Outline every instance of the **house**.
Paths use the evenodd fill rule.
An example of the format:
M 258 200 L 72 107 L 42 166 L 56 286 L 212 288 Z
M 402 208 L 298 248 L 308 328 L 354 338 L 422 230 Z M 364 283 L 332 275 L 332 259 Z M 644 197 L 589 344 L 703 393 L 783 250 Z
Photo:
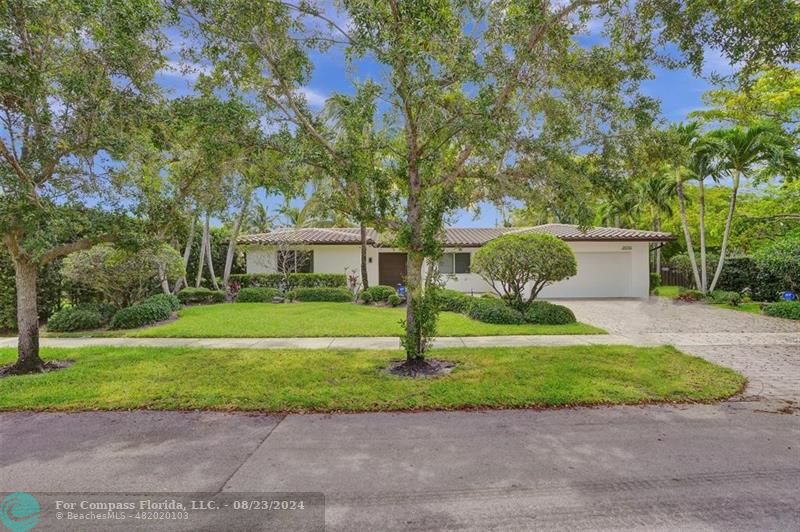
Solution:
M 449 228 L 445 230 L 445 249 L 439 268 L 448 288 L 474 294 L 492 292 L 491 286 L 478 275 L 470 272 L 471 255 L 487 242 L 504 234 L 534 232 L 549 233 L 568 243 L 575 253 L 577 260 L 577 275 L 547 287 L 539 295 L 545 298 L 645 298 L 649 295 L 649 252 L 650 246 L 676 239 L 668 233 L 628 229 L 597 227 L 582 231 L 575 225 L 548 224 L 532 227 L 492 228 Z M 238 242 L 246 248 L 247 273 L 272 273 L 280 271 L 339 273 L 360 272 L 360 233 L 358 228 L 302 228 L 298 229 L 281 229 L 268 233 L 239 236 Z M 402 282 L 406 271 L 406 255 L 402 251 L 382 244 L 380 235 L 374 229 L 367 229 L 367 267 L 369 283 L 396 286 Z

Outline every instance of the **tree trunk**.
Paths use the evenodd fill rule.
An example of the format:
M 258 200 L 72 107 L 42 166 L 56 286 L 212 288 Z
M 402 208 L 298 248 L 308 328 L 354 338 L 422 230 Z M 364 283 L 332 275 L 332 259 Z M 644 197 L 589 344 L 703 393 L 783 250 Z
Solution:
M 733 186 L 725 228 L 720 253 L 719 259 L 713 279 L 710 287 L 710 291 L 714 290 L 721 274 L 730 234 L 733 216 L 735 209 L 741 173 L 738 171 L 733 181 Z
M 661 273 L 661 249 L 662 243 L 658 243 L 658 244 L 655 250 L 655 254 L 656 272 L 660 279 Z M 656 214 L 654 221 L 654 229 L 657 233 L 661 231 L 661 227 L 660 216 Z
M 205 242 L 206 248 L 206 259 L 211 280 L 212 287 L 216 290 L 219 290 L 219 286 L 217 282 L 213 265 L 213 261 L 211 244 L 210 225 L 210 216 L 206 214 L 204 230 L 206 234 Z
M 200 249 L 198 255 L 198 260 L 197 273 L 195 283 L 195 287 L 199 288 L 201 283 L 207 245 L 208 233 L 208 228 L 207 224 L 204 224 L 203 229 Z
M 407 203 L 407 220 L 410 230 L 407 258 L 406 298 L 407 302 L 406 315 L 406 338 L 404 345 L 408 362 L 420 361 L 424 359 L 425 343 L 415 307 L 422 301 L 423 294 L 422 277 L 422 266 L 424 259 L 422 251 L 422 235 L 420 202 L 421 184 L 417 166 L 416 154 L 412 153 L 409 156 L 409 187 Z
M 223 287 L 227 288 L 229 279 L 231 272 L 234 255 L 235 255 L 236 243 L 242 225 L 249 207 L 252 196 L 252 191 L 248 191 L 243 201 L 243 204 L 240 212 L 234 224 L 233 230 L 229 240 L 226 256 L 226 260 L 223 275 Z
M 166 273 L 166 269 L 163 263 L 158 264 L 159 277 L 163 293 L 166 294 L 170 294 L 172 293 L 169 286 L 169 281 Z
M 706 243 L 705 232 L 705 196 L 704 181 L 701 177 L 699 181 L 699 228 L 700 250 L 701 285 L 700 289 L 702 293 L 706 293 L 708 288 L 707 263 Z
M 686 242 L 687 250 L 695 281 L 697 287 L 700 288 L 701 282 L 689 229 L 686 214 L 683 185 L 682 181 L 678 178 L 676 189 L 678 197 L 679 208 L 680 212 L 681 224 Z
M 190 258 L 192 246 L 195 236 L 197 216 L 195 212 L 192 217 L 190 228 L 183 255 L 183 260 L 184 272 L 185 272 L 188 266 Z M 173 293 L 177 294 L 177 292 L 181 289 L 183 284 L 188 285 L 188 281 L 185 273 L 184 275 L 178 280 L 173 288 Z
M 16 289 L 18 340 L 18 358 L 11 372 L 18 373 L 25 373 L 43 371 L 44 363 L 39 355 L 39 325 L 37 297 L 38 264 L 22 254 L 14 257 Z
M 360 234 L 361 256 L 361 276 L 362 288 L 365 289 L 369 288 L 367 262 L 367 234 L 366 227 L 363 221 L 360 224 Z

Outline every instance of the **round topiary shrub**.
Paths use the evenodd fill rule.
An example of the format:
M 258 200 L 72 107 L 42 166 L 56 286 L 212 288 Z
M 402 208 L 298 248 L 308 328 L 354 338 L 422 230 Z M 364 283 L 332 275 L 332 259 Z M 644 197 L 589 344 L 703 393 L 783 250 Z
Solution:
M 486 323 L 505 324 L 521 324 L 525 321 L 523 315 L 518 311 L 499 299 L 479 298 L 473 298 L 469 306 L 467 314 L 470 318 Z
M 764 314 L 771 316 L 795 320 L 800 320 L 800 301 L 782 301 L 767 305 L 763 310 Z
M 470 302 L 474 298 L 456 290 L 444 289 L 438 291 L 436 296 L 438 305 L 440 310 L 461 313 L 467 312 Z
M 525 319 L 530 323 L 548 325 L 559 325 L 572 323 L 576 323 L 576 318 L 573 312 L 567 307 L 544 301 L 533 301 L 525 314 Z
M 100 313 L 96 311 L 77 307 L 70 307 L 58 311 L 51 316 L 47 323 L 48 330 L 56 332 L 68 332 L 97 329 L 104 325 L 104 320 Z
M 383 285 L 378 285 L 367 288 L 362 293 L 362 298 L 363 300 L 363 295 L 368 293 L 371 297 L 371 301 L 377 302 L 382 301 L 388 301 L 388 298 L 392 295 L 397 293 L 394 287 Z
M 280 295 L 280 293 L 277 289 L 265 287 L 255 287 L 251 288 L 242 288 L 239 292 L 236 298 L 236 303 L 247 303 L 258 302 L 256 303 L 272 302 L 273 298 Z
M 181 303 L 177 296 L 170 294 L 161 293 L 149 297 L 141 303 L 162 303 L 168 305 L 172 311 L 176 311 L 180 309 Z
M 168 303 L 160 301 L 153 301 L 151 302 L 138 304 L 119 310 L 112 319 L 110 325 L 112 329 L 128 329 L 140 327 L 169 319 L 172 313 L 172 309 Z
M 368 304 L 372 302 L 373 302 L 373 296 L 371 291 L 365 290 L 366 291 L 362 291 L 359 295 L 359 298 L 364 304 Z
M 403 301 L 401 297 L 397 294 L 393 294 L 388 297 L 387 302 L 390 306 L 395 307 L 399 306 Z

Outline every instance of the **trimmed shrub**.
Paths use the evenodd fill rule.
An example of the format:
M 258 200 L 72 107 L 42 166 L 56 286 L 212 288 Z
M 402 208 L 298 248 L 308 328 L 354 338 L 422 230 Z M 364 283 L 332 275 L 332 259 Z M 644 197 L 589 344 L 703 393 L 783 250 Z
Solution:
M 525 321 L 523 315 L 518 311 L 499 299 L 479 298 L 473 298 L 468 308 L 467 315 L 471 318 L 485 323 L 506 324 L 521 324 Z
M 221 290 L 217 291 L 202 287 L 200 288 L 185 288 L 176 294 L 181 304 L 211 304 L 224 302 L 225 298 L 225 293 Z
M 780 301 L 782 302 L 773 303 L 766 306 L 763 310 L 765 315 L 795 320 L 800 320 L 800 301 Z
M 128 329 L 140 327 L 168 319 L 170 318 L 172 311 L 170 303 L 163 301 L 154 301 L 133 305 L 120 310 L 113 317 L 110 325 L 112 329 Z
M 362 296 L 366 293 L 371 294 L 371 301 L 377 302 L 382 301 L 387 301 L 390 296 L 396 294 L 396 290 L 393 287 L 384 285 L 378 285 L 376 286 L 372 286 L 362 291 Z
M 576 318 L 573 312 L 567 307 L 544 301 L 534 301 L 530 306 L 525 315 L 526 321 L 534 324 L 555 325 L 567 324 L 576 322 Z
M 396 294 L 392 294 L 387 298 L 387 302 L 390 306 L 395 307 L 399 306 L 403 301 L 400 296 L 395 293 Z
M 119 309 L 112 304 L 104 302 L 93 302 L 91 303 L 83 303 L 75 306 L 72 308 L 78 308 L 82 310 L 86 310 L 98 313 L 101 317 L 103 325 L 107 324 L 118 310 Z
M 230 276 L 229 282 L 237 282 L 241 288 L 262 287 L 290 290 L 297 288 L 340 287 L 347 287 L 347 279 L 345 274 L 315 273 L 291 273 L 287 275 L 276 273 L 266 273 L 264 274 L 235 274 Z
M 742 302 L 742 297 L 740 293 L 732 291 L 715 290 L 707 297 L 711 302 L 717 304 L 724 304 L 733 306 L 737 306 Z
M 67 332 L 97 329 L 103 326 L 105 322 L 99 312 L 93 310 L 76 307 L 70 307 L 58 311 L 51 316 L 47 323 L 47 327 L 49 331 L 60 332 Z
M 657 287 L 661 286 L 661 278 L 659 273 L 654 272 L 650 272 L 649 277 L 649 287 L 651 292 Z
M 237 303 L 254 302 L 272 302 L 273 298 L 280 295 L 280 293 L 276 288 L 262 287 L 250 287 L 246 288 L 243 288 L 239 290 L 236 300 Z
M 364 291 L 362 291 L 359 295 L 359 299 L 365 304 L 369 304 L 369 303 L 373 302 L 373 296 L 372 292 Z
M 470 302 L 473 298 L 461 292 L 449 289 L 442 289 L 437 292 L 437 302 L 440 310 L 461 313 L 467 312 Z
M 181 305 L 179 298 L 177 296 L 170 294 L 161 293 L 151 296 L 143 301 L 142 303 L 163 303 L 169 306 L 171 311 L 176 311 L 180 309 Z
M 290 299 L 300 301 L 343 302 L 352 302 L 352 294 L 348 288 L 340 288 L 320 287 L 318 288 L 297 288 L 291 292 Z

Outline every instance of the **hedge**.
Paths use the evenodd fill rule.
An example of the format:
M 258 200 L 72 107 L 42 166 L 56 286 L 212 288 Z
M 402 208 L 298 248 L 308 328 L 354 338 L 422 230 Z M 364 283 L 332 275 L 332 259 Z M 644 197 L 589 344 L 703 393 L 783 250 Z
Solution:
M 315 273 L 291 273 L 286 275 L 277 273 L 267 273 L 263 274 L 235 274 L 230 276 L 230 282 L 237 282 L 241 288 L 260 287 L 266 287 L 280 289 L 291 290 L 298 288 L 347 287 L 346 274 Z
M 291 291 L 288 295 L 290 300 L 304 301 L 308 302 L 312 301 L 333 302 L 351 302 L 353 298 L 352 292 L 346 288 L 334 288 L 328 287 L 308 288 L 302 287 Z
M 573 312 L 568 308 L 564 306 L 555 304 L 545 301 L 533 301 L 526 312 L 525 317 L 526 321 L 533 324 L 556 325 L 567 324 L 576 322 L 576 318 Z
M 79 307 L 70 307 L 58 311 L 51 316 L 47 323 L 47 330 L 57 332 L 68 332 L 97 329 L 103 326 L 106 322 L 101 314 L 96 311 Z
M 279 291 L 275 288 L 263 287 L 250 287 L 246 288 L 242 288 L 239 292 L 236 298 L 236 303 L 257 302 L 272 302 L 273 298 L 280 295 Z
M 795 320 L 800 320 L 800 301 L 780 301 L 782 302 L 773 303 L 766 306 L 763 311 L 765 315 Z
M 216 291 L 200 287 L 202 288 L 185 288 L 176 294 L 181 304 L 208 304 L 225 302 L 225 293 L 220 290 Z
M 179 298 L 177 296 L 170 294 L 161 293 L 151 296 L 143 301 L 142 303 L 163 303 L 169 306 L 171 311 L 176 311 L 180 309 L 181 305 Z
M 445 311 L 464 313 L 468 310 L 472 297 L 458 291 L 449 289 L 442 289 L 437 292 L 436 296 L 439 309 Z
M 399 306 L 403 301 L 403 300 L 398 294 L 394 293 L 387 298 L 387 302 L 390 306 L 395 307 Z
M 396 294 L 396 289 L 390 286 L 382 285 L 375 285 L 377 286 L 372 286 L 362 291 L 361 298 L 366 302 L 388 301 L 389 297 Z
M 467 314 L 470 318 L 487 323 L 504 324 L 521 324 L 525 322 L 523 315 L 518 311 L 509 306 L 503 300 L 492 298 L 473 298 L 468 309 Z
M 716 288 L 723 291 L 741 292 L 748 291 L 754 301 L 774 301 L 778 299 L 780 292 L 786 289 L 783 282 L 776 276 L 758 267 L 755 260 L 749 257 L 736 257 L 725 260 L 720 278 Z
M 172 309 L 169 303 L 163 300 L 153 300 L 155 301 L 145 302 L 127 307 L 118 311 L 111 320 L 111 329 L 128 329 L 140 327 L 169 319 L 172 314 Z

